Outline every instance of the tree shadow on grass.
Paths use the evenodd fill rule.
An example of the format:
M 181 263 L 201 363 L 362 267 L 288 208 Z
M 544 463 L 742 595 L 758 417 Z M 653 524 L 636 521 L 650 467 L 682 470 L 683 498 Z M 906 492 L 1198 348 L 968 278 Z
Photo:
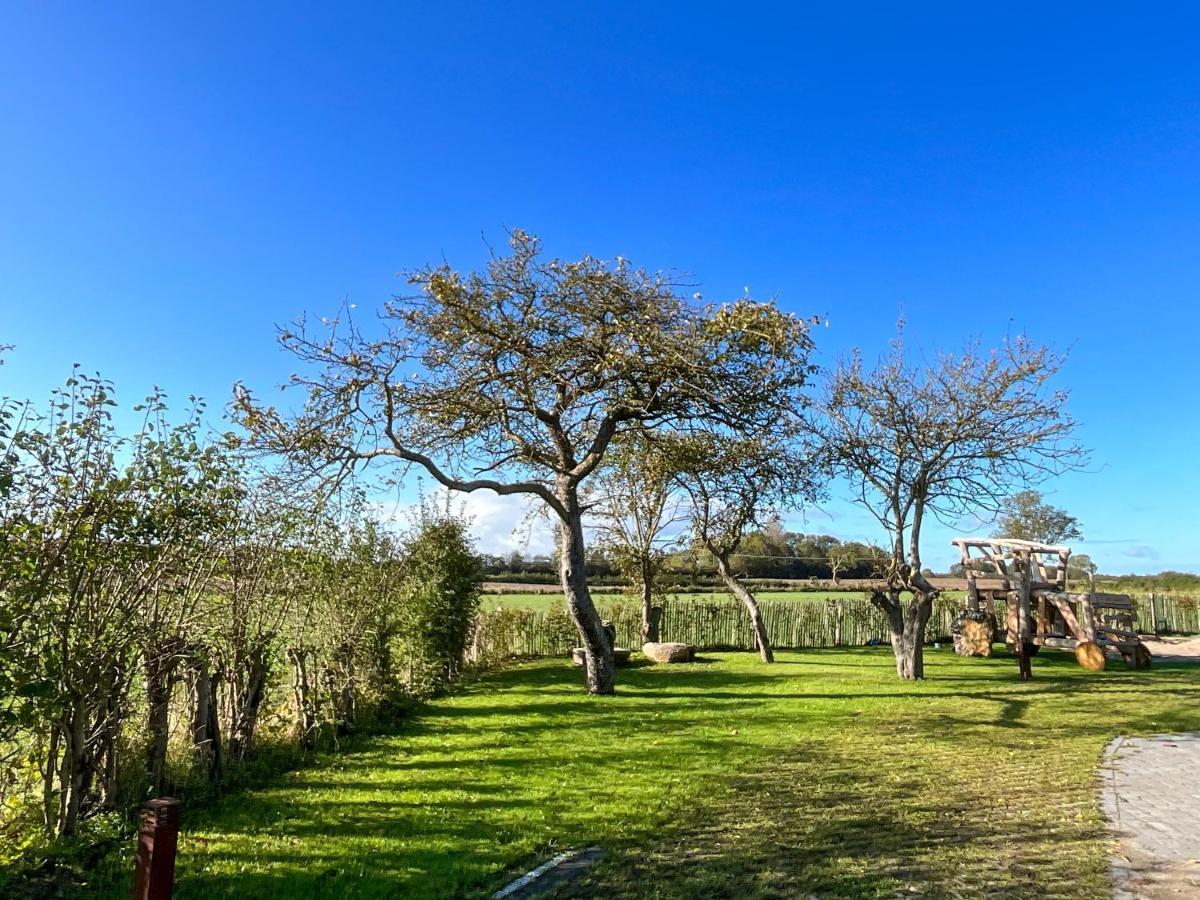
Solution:
M 992 799 L 992 779 L 964 765 L 953 751 L 929 754 L 922 760 L 878 756 L 878 745 L 842 734 L 835 748 L 809 746 L 777 761 L 768 769 L 737 777 L 732 799 L 721 805 L 688 810 L 676 825 L 647 846 L 622 845 L 583 883 L 562 889 L 555 897 L 670 898 L 749 897 L 1068 897 L 1097 896 L 1107 888 L 1106 868 L 1094 852 L 1104 833 L 1094 816 L 1087 816 L 1088 797 L 1047 779 L 1032 779 L 1024 768 L 1012 773 L 1010 789 L 1002 800 Z
M 616 697 L 586 697 L 570 664 L 535 664 L 501 672 L 429 707 L 394 736 L 383 736 L 185 823 L 186 856 L 178 897 L 487 896 L 488 892 L 568 844 L 603 843 L 610 858 L 573 896 L 889 896 L 912 886 L 927 896 L 1083 896 L 1069 886 L 1107 886 L 1095 845 L 1097 822 L 1088 781 L 1101 746 L 1115 727 L 1160 730 L 1195 719 L 1200 679 L 1168 671 L 1087 675 L 1056 659 L 1040 667 L 1046 676 L 1028 683 L 997 678 L 997 663 L 984 662 L 978 678 L 960 673 L 972 663 L 948 661 L 954 687 L 896 683 L 889 654 L 861 655 L 873 672 L 824 669 L 829 656 L 799 665 L 747 669 L 744 662 L 628 669 Z M 1044 737 L 1049 727 L 1080 738 L 1065 756 Z M 1145 698 L 1152 683 L 1157 706 L 1144 712 L 1124 708 L 1125 698 Z

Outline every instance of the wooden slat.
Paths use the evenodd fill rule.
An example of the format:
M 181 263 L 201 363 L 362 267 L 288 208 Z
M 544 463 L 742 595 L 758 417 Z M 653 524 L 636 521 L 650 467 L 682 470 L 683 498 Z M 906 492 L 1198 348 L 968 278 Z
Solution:
M 1053 602 L 1059 611 L 1073 638 L 1077 641 L 1086 639 L 1086 635 L 1069 603 L 1065 600 L 1055 595 L 1048 595 L 1047 598 Z
M 1094 607 L 1098 609 L 1113 609 L 1127 611 L 1133 610 L 1134 605 L 1131 599 L 1127 597 L 1119 598 L 1106 597 L 1103 595 L 1097 595 L 1097 597 L 1093 602 Z
M 1047 637 L 1041 642 L 1043 646 L 1059 649 L 1074 650 L 1080 642 L 1073 638 L 1069 638 Z
M 1097 627 L 1097 632 L 1116 635 L 1123 638 L 1127 638 L 1133 640 L 1138 640 L 1138 635 L 1134 632 L 1102 625 Z

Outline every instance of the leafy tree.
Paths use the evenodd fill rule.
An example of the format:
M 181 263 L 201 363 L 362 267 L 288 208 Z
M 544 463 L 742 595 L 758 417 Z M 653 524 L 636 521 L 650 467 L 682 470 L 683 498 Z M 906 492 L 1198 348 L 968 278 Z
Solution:
M 876 545 L 855 541 L 850 541 L 840 545 L 840 549 L 844 556 L 845 567 L 842 574 L 858 578 L 867 578 L 876 577 L 886 570 L 886 565 L 889 555 L 886 551 Z
M 458 675 L 476 606 L 474 557 L 462 524 L 445 517 L 429 519 L 409 541 L 410 568 L 401 572 L 397 541 L 369 518 L 361 498 L 338 504 L 273 459 L 265 472 L 249 456 L 203 438 L 203 404 L 193 399 L 182 421 L 171 422 L 164 397 L 156 392 L 142 406 L 143 426 L 128 435 L 114 426 L 115 391 L 107 381 L 76 372 L 44 408 L 0 397 L 0 764 L 0 834 L 22 840 L 40 826 L 50 836 L 76 833 L 84 819 L 149 792 L 172 790 L 178 773 L 166 756 L 170 734 L 190 736 L 199 769 L 215 782 L 227 758 L 240 759 L 254 751 L 264 710 L 284 710 L 273 698 L 291 662 L 296 736 L 307 747 L 323 732 L 353 729 L 364 710 L 375 716 L 405 687 L 392 659 L 405 653 L 433 662 L 438 683 Z M 175 702 L 183 681 L 188 704 Z
M 1069 578 L 1082 580 L 1086 585 L 1090 580 L 1097 572 L 1098 567 L 1088 554 L 1072 554 L 1068 561 L 1067 574 Z
M 793 560 L 791 567 L 791 575 L 798 578 L 827 575 L 829 554 L 838 543 L 836 539 L 828 535 L 793 534 L 788 536 L 788 548 Z
M 422 504 L 416 528 L 402 545 L 403 575 L 399 588 L 403 598 L 400 613 L 411 683 L 416 693 L 423 695 L 435 692 L 458 675 L 464 663 L 471 630 L 479 608 L 480 570 L 466 521 L 447 510 L 439 510 L 428 504 Z
M 658 641 L 657 629 L 653 627 L 651 612 L 656 581 L 670 553 L 679 543 L 679 528 L 685 519 L 679 494 L 670 472 L 644 436 L 634 435 L 618 443 L 610 453 L 588 498 L 590 514 L 600 537 L 601 548 L 608 554 L 639 596 L 642 614 L 641 634 L 644 641 Z
M 927 363 L 915 363 L 905 352 L 901 334 L 873 370 L 866 370 L 858 353 L 840 363 L 830 375 L 818 428 L 832 471 L 850 480 L 856 500 L 878 520 L 889 537 L 890 558 L 883 588 L 873 592 L 872 601 L 887 614 L 899 677 L 907 679 L 922 678 L 924 630 L 938 592 L 922 574 L 921 533 L 927 513 L 950 523 L 966 513 L 998 512 L 1013 485 L 1027 483 L 1068 469 L 1082 460 L 1082 450 L 1069 439 L 1075 423 L 1065 409 L 1066 393 L 1048 387 L 1063 358 L 1018 336 L 990 354 L 969 346 L 961 355 L 944 354 Z M 902 592 L 912 593 L 907 608 L 902 601 Z
M 202 547 L 215 528 L 212 498 L 216 481 L 211 454 L 196 443 L 199 407 L 180 426 L 167 425 L 162 395 L 149 398 L 144 426 L 132 439 L 119 435 L 112 425 L 113 389 L 108 382 L 76 372 L 41 414 L 28 408 L 7 449 L 8 495 L 3 523 L 3 590 L 10 647 L 5 666 L 20 699 L 21 722 L 41 764 L 44 826 L 50 834 L 73 834 L 82 816 L 115 803 L 120 730 L 130 713 L 139 672 L 146 695 L 150 739 L 147 766 L 151 782 L 161 783 L 170 677 L 182 627 L 201 592 L 210 567 Z
M 402 568 L 401 548 L 397 537 L 360 510 L 342 530 L 343 542 L 335 573 L 338 590 L 325 594 L 328 620 L 323 630 L 326 645 L 325 682 L 331 705 L 334 726 L 340 734 L 356 728 L 363 700 L 372 705 L 375 717 L 389 708 L 397 693 L 394 644 L 402 631 L 404 598 L 401 590 Z
M 179 425 L 168 424 L 166 398 L 157 391 L 137 408 L 145 412 L 145 425 L 136 440 L 132 469 L 143 492 L 139 500 L 143 530 L 137 539 L 158 549 L 156 576 L 145 596 L 141 623 L 145 633 L 142 647 L 143 685 L 146 697 L 148 742 L 146 768 L 151 791 L 159 795 L 166 790 L 165 772 L 171 699 L 188 646 L 197 629 L 200 604 L 209 592 L 222 555 L 232 541 L 236 493 L 232 489 L 231 467 L 233 463 L 222 446 L 202 440 L 204 403 L 191 396 L 189 413 Z
M 26 505 L 30 499 L 25 486 L 28 462 L 19 453 L 28 406 L 8 398 L 0 398 L 0 767 L 7 768 L 15 759 L 20 749 L 14 735 L 31 720 L 32 706 L 28 693 L 33 686 L 24 681 L 27 647 L 27 624 L 34 613 L 36 592 L 28 590 L 29 560 L 27 554 L 26 532 L 32 510 Z M 0 801 L 4 800 L 4 786 L 0 784 Z M 8 348 L 0 344 L 0 353 Z
M 361 610 L 343 602 L 342 592 L 347 588 L 341 563 L 347 537 L 341 526 L 353 527 L 354 522 L 342 523 L 334 514 L 329 497 L 316 496 L 310 516 L 297 515 L 284 571 L 292 577 L 288 592 L 287 614 L 278 621 L 279 640 L 286 648 L 284 653 L 291 669 L 291 684 L 295 713 L 295 735 L 303 750 L 314 747 L 335 701 L 336 690 L 327 691 L 329 668 L 339 662 L 353 668 L 339 639 L 347 624 L 352 632 L 359 623 Z
M 999 523 L 1000 534 L 1005 537 L 1051 544 L 1058 544 L 1071 540 L 1083 539 L 1081 527 L 1077 519 L 1062 509 L 1044 502 L 1041 493 L 1035 490 L 1025 490 L 1017 493 L 1009 499 Z
M 782 530 L 777 521 L 768 521 L 764 526 L 748 532 L 740 542 L 737 553 L 731 559 L 731 565 L 739 571 L 743 571 L 750 577 L 770 577 L 785 578 L 793 576 L 794 563 L 790 558 L 793 554 L 786 535 Z
M 322 564 L 314 552 L 327 525 L 320 497 L 315 498 L 272 476 L 255 477 L 254 473 L 243 471 L 234 545 L 225 556 L 220 573 L 224 589 L 211 595 L 205 653 L 223 697 L 225 746 L 231 759 L 244 759 L 254 746 L 262 710 L 281 662 L 279 650 L 288 621 L 311 591 L 312 567 Z
M 587 257 L 577 261 L 543 260 L 538 239 L 514 230 L 509 256 L 493 256 L 484 272 L 463 275 L 446 266 L 417 270 L 408 277 L 419 293 L 389 302 L 381 315 L 381 334 L 361 332 L 348 312 L 324 329 L 285 329 L 280 340 L 306 367 L 291 380 L 308 392 L 304 411 L 288 417 L 239 389 L 234 406 L 256 445 L 282 451 L 318 469 L 340 475 L 374 459 L 421 467 L 445 488 L 537 496 L 558 522 L 562 582 L 568 608 L 586 652 L 588 691 L 609 694 L 614 686 L 612 650 L 587 586 L 581 488 L 602 462 L 616 436 L 645 429 L 713 421 L 750 432 L 767 429 L 806 374 L 807 332 L 802 322 L 768 305 L 747 300 L 703 310 L 681 298 L 668 276 Z

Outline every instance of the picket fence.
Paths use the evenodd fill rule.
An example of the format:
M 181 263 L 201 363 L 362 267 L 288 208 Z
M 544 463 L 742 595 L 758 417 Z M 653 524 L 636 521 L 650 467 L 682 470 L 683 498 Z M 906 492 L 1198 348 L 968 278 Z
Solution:
M 1158 593 L 1153 593 L 1135 598 L 1137 622 L 1141 631 L 1165 635 L 1200 634 L 1200 598 L 1183 595 L 1169 595 Z
M 888 631 L 884 614 L 862 596 L 829 600 L 764 600 L 759 603 L 772 646 L 782 649 L 806 649 L 887 643 Z M 574 626 L 564 609 L 538 611 L 500 608 L 479 613 L 470 653 L 471 662 L 486 664 L 519 657 L 565 656 L 579 643 Z M 756 647 L 745 608 L 732 598 L 670 598 L 662 601 L 661 640 L 687 643 L 706 650 L 752 650 Z M 1200 634 L 1200 605 L 1196 598 L 1156 594 L 1135 598 L 1139 629 L 1167 634 Z M 640 647 L 640 607 L 619 601 L 600 605 L 602 617 L 615 625 L 618 646 Z M 936 599 L 927 632 L 928 640 L 947 640 L 953 619 L 964 606 L 960 599 Z M 999 621 L 1003 621 L 1003 609 L 998 604 Z

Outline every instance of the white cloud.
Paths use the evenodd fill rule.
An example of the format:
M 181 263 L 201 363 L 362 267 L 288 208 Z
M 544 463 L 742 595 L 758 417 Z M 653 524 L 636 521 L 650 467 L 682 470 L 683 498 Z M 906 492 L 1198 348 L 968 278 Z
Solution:
M 471 529 L 480 552 L 504 555 L 516 549 L 526 555 L 549 554 L 553 551 L 554 543 L 552 524 L 541 511 L 542 504 L 539 499 L 510 495 L 501 496 L 489 491 L 477 491 L 462 497 L 464 513 L 471 522 Z
M 1159 560 L 1159 553 L 1154 548 L 1147 545 L 1137 545 L 1125 551 L 1124 556 L 1136 559 Z
M 478 491 L 467 494 L 456 492 L 449 493 L 451 508 L 467 518 L 479 553 L 506 555 L 516 549 L 524 555 L 549 555 L 553 552 L 554 540 L 552 524 L 544 514 L 532 515 L 541 509 L 541 501 L 536 498 L 517 495 L 499 495 L 489 491 Z M 380 514 L 396 523 L 409 524 L 417 507 L 416 502 L 379 505 Z M 427 495 L 427 500 L 440 507 L 446 503 L 447 491 L 439 490 Z

